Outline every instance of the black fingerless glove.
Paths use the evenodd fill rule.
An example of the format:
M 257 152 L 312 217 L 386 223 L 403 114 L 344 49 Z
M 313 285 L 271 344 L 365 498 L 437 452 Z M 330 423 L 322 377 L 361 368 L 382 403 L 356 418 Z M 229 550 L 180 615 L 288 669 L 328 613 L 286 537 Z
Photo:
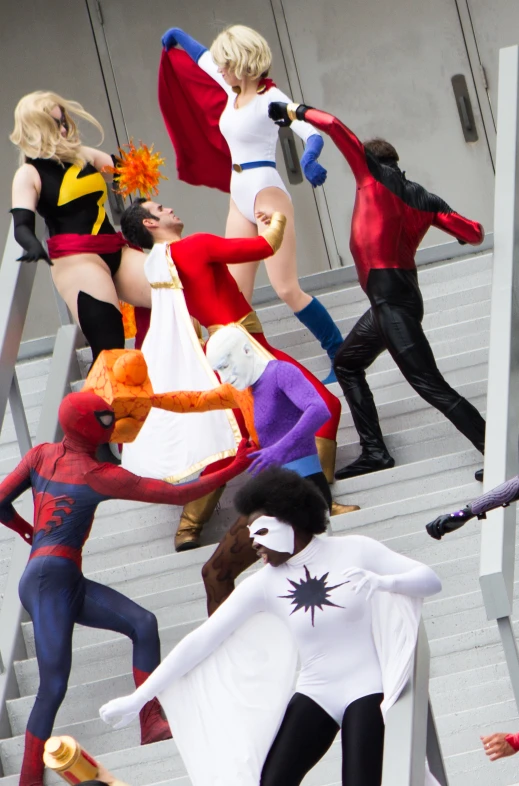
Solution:
M 294 118 L 289 115 L 288 107 L 294 107 L 294 104 L 288 104 L 284 102 L 272 102 L 269 104 L 268 113 L 270 118 L 280 127 L 286 127 L 290 125 Z M 304 121 L 306 111 L 312 107 L 302 104 L 298 104 L 295 113 L 296 120 Z
M 426 529 L 429 535 L 433 538 L 439 540 L 446 534 L 461 528 L 466 522 L 475 517 L 468 505 L 464 509 L 448 514 L 444 514 L 440 516 L 432 522 L 426 525 Z
M 14 235 L 17 242 L 21 245 L 25 252 L 17 261 L 30 262 L 36 262 L 41 259 L 45 260 L 51 267 L 53 264 L 43 246 L 35 234 L 35 215 L 34 211 L 24 208 L 14 208 L 10 211 L 13 216 L 14 230 Z
M 306 113 L 308 110 L 314 108 L 304 104 L 299 104 L 296 110 L 296 116 L 297 120 L 304 121 Z

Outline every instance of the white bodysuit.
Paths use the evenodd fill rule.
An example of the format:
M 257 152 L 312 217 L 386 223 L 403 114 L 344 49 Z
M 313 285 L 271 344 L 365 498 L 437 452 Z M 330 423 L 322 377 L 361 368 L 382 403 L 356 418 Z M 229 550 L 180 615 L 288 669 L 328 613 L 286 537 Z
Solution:
M 313 538 L 306 548 L 278 567 L 268 565 L 243 581 L 209 619 L 179 643 L 134 695 L 139 705 L 165 691 L 171 683 L 186 674 L 207 657 L 249 618 L 259 612 L 271 612 L 290 629 L 298 650 L 301 666 L 296 691 L 314 699 L 340 726 L 347 707 L 358 698 L 383 691 L 381 669 L 373 637 L 371 603 L 366 600 L 366 589 L 355 595 L 356 577 L 349 580 L 343 575 L 345 570 L 355 567 L 393 578 L 391 592 L 422 598 L 438 592 L 441 587 L 439 579 L 431 569 L 421 563 L 396 553 L 373 539 L 361 536 L 348 536 L 337 538 Z
M 219 122 L 220 130 L 229 147 L 233 165 L 259 161 L 276 161 L 276 147 L 278 139 L 278 128 L 268 115 L 268 105 L 275 100 L 291 104 L 291 99 L 275 87 L 259 94 L 241 109 L 234 108 L 237 95 L 218 72 L 218 67 L 207 50 L 198 61 L 198 65 L 224 89 L 228 96 L 228 100 Z M 230 190 L 231 196 L 241 213 L 250 221 L 255 224 L 255 197 L 263 188 L 276 187 L 288 194 L 288 191 L 276 168 L 266 166 L 232 173 Z M 305 142 L 311 136 L 319 133 L 314 127 L 301 121 L 293 121 L 290 128 Z

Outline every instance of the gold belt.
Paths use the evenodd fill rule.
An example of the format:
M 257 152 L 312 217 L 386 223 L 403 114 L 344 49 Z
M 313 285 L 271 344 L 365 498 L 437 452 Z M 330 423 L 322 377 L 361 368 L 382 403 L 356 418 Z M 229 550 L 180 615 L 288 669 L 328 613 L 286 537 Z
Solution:
M 263 333 L 263 329 L 260 320 L 255 311 L 251 311 L 246 315 L 235 323 L 233 323 L 241 326 L 246 329 L 248 333 L 253 334 Z M 208 326 L 208 332 L 209 336 L 213 335 L 216 331 L 226 326 L 222 324 Z
M 254 334 L 263 334 L 263 329 L 260 321 L 255 311 L 251 311 L 237 322 L 230 324 L 240 329 L 249 336 L 249 341 L 259 355 L 269 361 L 275 359 L 273 355 L 254 338 Z M 212 325 L 208 327 L 209 338 L 220 329 L 227 326 L 223 325 Z

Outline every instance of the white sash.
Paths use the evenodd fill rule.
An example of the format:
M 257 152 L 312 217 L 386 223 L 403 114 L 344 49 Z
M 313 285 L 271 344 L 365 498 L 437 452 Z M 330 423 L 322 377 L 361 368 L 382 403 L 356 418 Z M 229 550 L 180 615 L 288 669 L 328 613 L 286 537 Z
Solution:
M 208 363 L 195 331 L 186 305 L 181 282 L 168 250 L 168 244 L 156 244 L 146 260 L 145 272 L 152 288 L 152 306 L 150 326 L 142 347 L 154 393 L 184 390 L 209 390 L 220 384 Z M 172 413 L 153 408 L 134 442 L 125 444 L 122 455 L 122 467 L 138 475 L 166 480 L 172 483 L 195 479 L 207 465 L 235 454 L 240 438 L 239 428 L 231 410 L 183 414 Z

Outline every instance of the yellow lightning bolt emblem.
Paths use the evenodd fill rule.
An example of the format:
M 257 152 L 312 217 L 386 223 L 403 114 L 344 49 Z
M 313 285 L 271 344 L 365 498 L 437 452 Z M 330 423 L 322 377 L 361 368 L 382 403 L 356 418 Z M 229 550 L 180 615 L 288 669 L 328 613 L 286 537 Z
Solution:
M 104 204 L 107 198 L 107 187 L 102 175 L 98 172 L 80 178 L 79 175 L 82 171 L 78 165 L 71 165 L 65 174 L 60 188 L 59 197 L 57 205 L 61 206 L 84 196 L 98 192 L 102 192 L 97 203 L 99 210 L 98 215 L 93 227 L 91 235 L 95 235 L 99 232 L 106 215 Z

